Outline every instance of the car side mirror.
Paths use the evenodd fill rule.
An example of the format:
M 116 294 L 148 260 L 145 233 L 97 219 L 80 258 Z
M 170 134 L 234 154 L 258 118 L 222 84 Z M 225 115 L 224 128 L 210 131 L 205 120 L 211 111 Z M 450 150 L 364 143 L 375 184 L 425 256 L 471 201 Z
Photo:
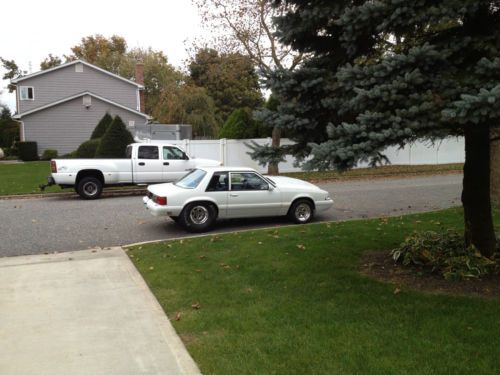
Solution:
M 273 191 L 274 190 L 274 186 L 270 184 L 268 184 L 268 189 L 269 191 Z

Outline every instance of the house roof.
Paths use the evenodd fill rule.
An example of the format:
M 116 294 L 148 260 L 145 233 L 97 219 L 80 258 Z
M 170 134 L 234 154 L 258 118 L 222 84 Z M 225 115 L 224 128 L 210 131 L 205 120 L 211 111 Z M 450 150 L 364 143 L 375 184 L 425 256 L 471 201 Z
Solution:
M 128 111 L 143 117 L 147 119 L 152 119 L 152 117 L 146 114 L 128 107 L 122 105 L 88 91 L 87 91 L 68 97 L 62 99 L 39 107 L 33 109 L 22 113 L 23 114 L 16 114 L 12 119 L 20 119 L 26 116 L 64 103 L 83 96 L 88 95 L 97 99 L 105 102 L 112 105 Z
M 11 83 L 17 84 L 18 82 L 55 71 L 75 64 L 80 63 L 110 76 L 128 83 L 142 89 L 145 87 L 133 81 L 120 76 L 116 74 L 110 72 L 95 65 L 89 63 L 83 60 L 78 59 L 78 60 L 71 61 L 57 66 L 55 67 L 40 71 L 30 74 L 11 80 Z

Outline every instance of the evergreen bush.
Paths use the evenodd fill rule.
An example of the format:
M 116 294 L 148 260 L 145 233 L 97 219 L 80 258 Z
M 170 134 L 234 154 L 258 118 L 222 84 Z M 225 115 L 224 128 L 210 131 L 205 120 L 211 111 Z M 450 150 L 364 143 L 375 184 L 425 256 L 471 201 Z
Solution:
M 37 142 L 19 142 L 18 145 L 19 159 L 23 161 L 34 161 L 39 159 L 38 154 L 37 146 Z
M 94 158 L 96 154 L 97 149 L 100 143 L 101 139 L 91 139 L 82 143 L 74 153 L 74 157 L 79 158 Z
M 91 135 L 90 139 L 97 139 L 103 137 L 108 128 L 111 124 L 113 120 L 113 119 L 110 114 L 106 112 L 106 113 L 99 122 Z
M 53 149 L 46 149 L 43 153 L 41 159 L 42 160 L 50 160 L 58 157 L 58 151 Z
M 233 111 L 224 124 L 219 134 L 219 138 L 238 139 L 246 139 L 257 138 L 265 135 L 265 131 L 259 122 L 253 119 L 251 111 L 245 108 L 241 108 Z
M 96 151 L 95 158 L 124 158 L 127 145 L 134 142 L 133 136 L 131 134 L 126 128 L 122 120 L 119 116 L 116 116 L 104 135 Z

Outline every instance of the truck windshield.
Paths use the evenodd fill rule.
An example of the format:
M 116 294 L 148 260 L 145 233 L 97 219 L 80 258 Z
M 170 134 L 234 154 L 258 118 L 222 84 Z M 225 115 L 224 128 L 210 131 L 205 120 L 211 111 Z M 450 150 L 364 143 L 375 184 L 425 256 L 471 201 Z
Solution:
M 200 169 L 195 169 L 186 175 L 176 182 L 175 181 L 175 185 L 183 188 L 192 189 L 196 188 L 205 176 L 207 172 Z

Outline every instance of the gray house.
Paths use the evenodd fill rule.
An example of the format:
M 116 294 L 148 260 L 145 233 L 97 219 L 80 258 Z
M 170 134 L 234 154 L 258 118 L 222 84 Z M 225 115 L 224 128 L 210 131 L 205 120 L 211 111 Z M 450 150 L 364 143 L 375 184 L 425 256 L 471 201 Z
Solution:
M 56 149 L 60 155 L 73 151 L 83 142 L 89 139 L 91 134 L 98 122 L 106 112 L 120 116 L 133 135 L 135 127 L 147 124 L 150 119 L 144 112 L 143 64 L 136 64 L 136 82 L 129 80 L 114 74 L 81 60 L 76 60 L 50 69 L 38 72 L 12 80 L 12 83 L 16 85 L 17 113 L 14 118 L 21 122 L 21 132 L 20 137 L 22 141 L 37 141 L 39 153 L 47 149 Z

